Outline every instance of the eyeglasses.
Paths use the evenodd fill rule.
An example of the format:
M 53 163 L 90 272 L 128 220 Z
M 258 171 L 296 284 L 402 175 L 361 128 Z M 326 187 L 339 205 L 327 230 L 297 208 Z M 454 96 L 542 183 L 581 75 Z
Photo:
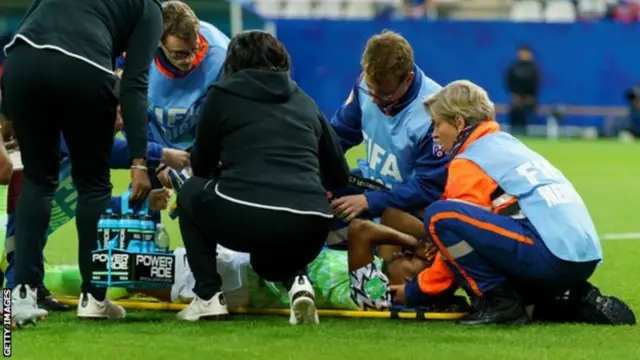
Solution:
M 183 50 L 172 50 L 168 48 L 163 44 L 162 43 L 162 47 L 166 54 L 168 56 L 176 60 L 183 60 L 188 58 L 199 52 L 201 50 L 201 46 L 196 46 L 187 51 Z
M 399 84 L 397 88 L 390 94 L 381 94 L 374 91 L 368 88 L 362 87 L 364 86 L 359 86 L 359 89 L 368 95 L 383 102 L 392 102 L 396 100 L 402 92 L 406 91 L 408 87 L 408 83 L 409 75 L 406 75 L 403 79 Z

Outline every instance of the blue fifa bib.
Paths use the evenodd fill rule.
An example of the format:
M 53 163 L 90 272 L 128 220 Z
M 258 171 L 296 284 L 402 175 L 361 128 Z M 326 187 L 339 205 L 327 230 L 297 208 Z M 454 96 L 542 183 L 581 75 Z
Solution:
M 185 150 L 191 147 L 195 139 L 195 130 L 199 112 L 204 103 L 209 87 L 219 78 L 226 55 L 229 38 L 212 25 L 200 21 L 200 34 L 208 41 L 208 49 L 204 60 L 194 69 L 184 77 L 176 78 L 168 77 L 160 70 L 155 62 L 150 66 L 149 85 L 149 135 L 150 141 L 158 143 L 166 147 Z
M 388 116 L 381 111 L 377 104 L 373 103 L 371 96 L 362 90 L 358 91 L 359 100 L 362 116 L 362 129 L 364 142 L 366 146 L 366 162 L 360 166 L 364 177 L 377 181 L 390 189 L 396 184 L 405 182 L 414 175 L 415 160 L 418 156 L 417 151 L 417 145 L 426 135 L 431 125 L 431 119 L 423 104 L 424 99 L 440 90 L 442 87 L 426 76 L 419 69 L 415 75 L 420 84 L 417 96 L 408 106 L 395 116 Z M 367 88 L 366 83 L 361 79 L 360 88 Z
M 555 256 L 562 260 L 574 262 L 583 262 L 601 260 L 603 256 L 601 244 L 592 220 L 581 197 L 563 174 L 543 157 L 530 149 L 514 137 L 504 132 L 497 132 L 485 136 L 471 143 L 465 151 L 456 157 L 469 160 L 476 164 L 508 194 L 516 197 L 522 211 L 536 229 L 547 247 Z

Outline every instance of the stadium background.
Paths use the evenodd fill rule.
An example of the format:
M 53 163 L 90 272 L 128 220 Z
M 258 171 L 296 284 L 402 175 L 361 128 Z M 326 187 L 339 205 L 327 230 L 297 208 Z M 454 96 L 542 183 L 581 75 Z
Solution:
M 276 33 L 292 54 L 294 79 L 315 99 L 328 117 L 344 102 L 359 72 L 359 60 L 367 38 L 385 28 L 401 32 L 413 45 L 418 65 L 439 84 L 466 77 L 486 88 L 498 105 L 499 120 L 503 122 L 508 96 L 504 83 L 504 71 L 514 59 L 517 45 L 529 44 L 543 73 L 539 112 L 532 120 L 532 135 L 546 135 L 548 114 L 560 106 L 567 116 L 560 123 L 569 139 L 552 140 L 541 138 L 525 139 L 526 143 L 550 159 L 571 179 L 587 203 L 603 240 L 606 261 L 593 279 L 604 291 L 625 298 L 637 312 L 640 307 L 640 278 L 638 271 L 640 228 L 637 203 L 640 198 L 639 146 L 616 140 L 614 128 L 626 120 L 628 106 L 623 93 L 640 81 L 640 51 L 637 43 L 640 27 L 633 19 L 634 3 L 626 1 L 607 5 L 603 0 L 554 1 L 542 2 L 526 0 L 442 0 L 434 5 L 440 15 L 409 19 L 402 15 L 395 0 L 289 0 L 262 0 L 240 4 L 217 0 L 187 0 L 201 18 L 231 35 L 241 29 L 263 28 Z M 439 357 L 449 359 L 541 359 L 640 358 L 638 329 L 579 326 L 534 326 L 523 329 L 462 329 L 452 325 L 353 319 L 325 319 L 318 329 L 291 329 L 283 318 L 239 318 L 235 323 L 194 326 L 172 322 L 172 313 L 132 313 L 126 324 L 77 324 L 71 314 L 52 316 L 36 330 L 15 336 L 14 355 L 24 359 L 45 355 L 53 359 L 85 358 L 89 351 L 94 359 L 138 358 L 161 353 L 163 358 L 185 359 L 203 355 L 258 359 L 390 359 Z M 77 246 L 73 224 L 69 224 L 50 238 L 46 256 L 51 264 L 75 264 Z M 19 22 L 29 0 L 1 0 L 0 5 L 0 42 L 7 41 Z M 114 191 L 124 191 L 128 177 L 126 172 L 113 172 Z M 169 225 L 174 243 L 180 241 L 176 226 Z M 349 154 L 350 161 L 364 154 L 360 148 Z
M 637 63 L 640 53 L 636 43 L 640 28 L 639 23 L 627 23 L 606 18 L 606 0 L 549 0 L 545 11 L 540 11 L 541 22 L 535 21 L 535 8 L 529 4 L 545 4 L 544 0 L 490 0 L 434 0 L 438 8 L 444 8 L 446 18 L 436 20 L 423 18 L 402 19 L 394 15 L 393 7 L 403 0 L 241 0 L 236 5 L 223 0 L 187 0 L 202 19 L 211 22 L 229 35 L 243 28 L 264 28 L 277 34 L 291 53 L 293 61 L 293 77 L 317 102 L 327 115 L 331 115 L 345 99 L 359 73 L 359 58 L 369 36 L 386 28 L 400 32 L 413 44 L 417 63 L 435 80 L 442 84 L 461 78 L 469 79 L 486 88 L 499 106 L 500 121 L 504 121 L 505 105 L 509 97 L 504 85 L 504 71 L 514 59 L 516 48 L 523 43 L 534 48 L 536 60 L 542 71 L 542 84 L 540 97 L 541 115 L 530 120 L 533 125 L 542 125 L 547 121 L 547 115 L 553 108 L 562 107 L 567 116 L 561 120 L 572 135 L 592 135 L 571 127 L 588 127 L 602 135 L 613 135 L 614 123 L 626 117 L 626 103 L 623 93 L 640 80 L 640 68 Z M 0 3 L 0 44 L 7 40 L 18 24 L 28 0 L 5 0 Z M 579 9 L 586 9 L 581 13 L 558 4 L 577 4 Z M 533 132 L 541 133 L 541 127 L 533 126 Z M 577 16 L 582 16 L 582 21 L 572 22 Z M 486 19 L 493 12 L 494 20 Z M 415 3 L 426 0 L 408 0 Z

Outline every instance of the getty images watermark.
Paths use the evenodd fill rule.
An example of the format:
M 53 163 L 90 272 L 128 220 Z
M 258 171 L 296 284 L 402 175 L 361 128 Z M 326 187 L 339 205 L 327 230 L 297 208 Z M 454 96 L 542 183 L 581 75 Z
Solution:
M 11 289 L 5 288 L 3 290 L 3 300 L 2 304 L 3 318 L 3 357 L 11 357 L 12 353 L 12 320 L 11 322 L 12 312 L 11 300 L 12 298 Z

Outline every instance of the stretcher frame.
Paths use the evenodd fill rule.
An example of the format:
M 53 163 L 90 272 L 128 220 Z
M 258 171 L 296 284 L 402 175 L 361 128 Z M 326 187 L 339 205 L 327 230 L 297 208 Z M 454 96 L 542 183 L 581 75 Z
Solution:
M 460 319 L 466 313 L 436 313 L 420 311 L 397 310 L 387 311 L 359 311 L 326 309 L 318 309 L 318 315 L 322 317 L 351 318 L 386 319 L 401 319 L 418 320 L 441 321 L 450 321 Z M 179 311 L 187 307 L 188 304 L 161 302 L 155 300 L 137 299 L 121 299 L 114 302 L 129 310 Z M 231 314 L 246 315 L 273 315 L 290 316 L 290 309 L 253 309 L 241 307 L 239 308 L 230 309 Z M 59 302 L 72 306 L 77 306 L 79 300 L 75 297 L 56 297 Z

